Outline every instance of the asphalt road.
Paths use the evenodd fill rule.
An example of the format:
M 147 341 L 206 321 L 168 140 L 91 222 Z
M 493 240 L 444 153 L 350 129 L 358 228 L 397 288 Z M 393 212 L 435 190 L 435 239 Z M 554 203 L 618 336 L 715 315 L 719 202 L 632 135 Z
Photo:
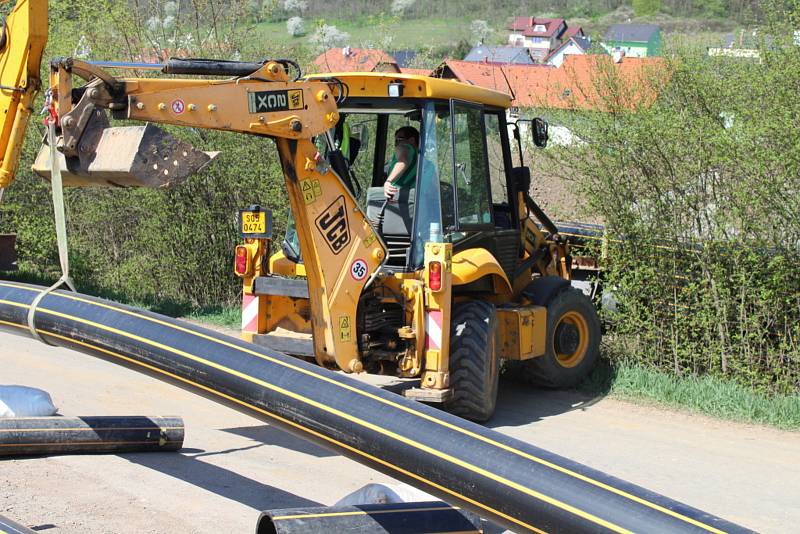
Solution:
M 0 460 L 0 514 L 37 530 L 50 533 L 252 533 L 260 510 L 332 503 L 370 482 L 394 482 L 390 478 L 247 416 L 136 372 L 79 353 L 50 347 L 30 339 L 0 333 L 0 384 L 28 385 L 48 390 L 62 415 L 179 415 L 187 425 L 184 449 L 179 453 L 145 453 L 95 456 L 62 456 Z M 605 398 L 594 399 L 575 393 L 531 390 L 514 383 L 502 383 L 497 414 L 488 424 L 497 430 L 761 532 L 800 532 L 800 434 L 725 422 L 689 414 L 671 412 Z M 369 381 L 391 386 L 391 381 L 367 377 Z

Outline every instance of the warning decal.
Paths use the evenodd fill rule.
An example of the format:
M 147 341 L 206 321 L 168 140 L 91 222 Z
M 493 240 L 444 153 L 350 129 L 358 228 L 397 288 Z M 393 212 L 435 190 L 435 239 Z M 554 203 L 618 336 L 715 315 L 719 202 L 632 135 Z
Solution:
M 339 340 L 342 342 L 349 342 L 351 339 L 351 321 L 349 316 L 340 316 L 339 321 Z
M 303 196 L 305 204 L 309 204 L 313 203 L 316 199 L 322 196 L 321 186 L 318 178 L 313 180 L 302 180 L 300 183 Z
M 176 114 L 180 114 L 184 113 L 185 109 L 185 104 L 183 100 L 181 99 L 176 99 L 171 103 L 171 107 L 172 111 Z

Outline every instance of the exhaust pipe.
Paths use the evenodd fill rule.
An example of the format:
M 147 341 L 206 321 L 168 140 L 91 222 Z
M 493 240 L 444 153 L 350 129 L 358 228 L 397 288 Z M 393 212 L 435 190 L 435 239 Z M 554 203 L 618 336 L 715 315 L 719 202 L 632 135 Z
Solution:
M 452 507 L 443 501 L 411 503 L 371 504 L 360 505 L 272 510 L 262 512 L 256 527 L 256 534 L 325 534 L 333 532 L 350 532 L 364 534 L 412 533 L 417 534 L 450 533 L 477 534 L 482 532 L 480 518 L 469 512 Z
M 81 351 L 156 377 L 234 407 L 445 500 L 516 531 L 539 532 L 748 532 L 742 527 L 471 422 L 286 355 L 160 315 L 76 293 L 54 291 L 41 298 L 34 316 L 36 331 L 49 343 Z M 27 312 L 43 287 L 0 281 L 0 329 L 28 336 Z
M 184 437 L 184 424 L 180 417 L 108 416 L 74 417 L 55 417 L 0 418 L 0 457 L 11 457 L 33 455 L 174 451 L 182 448 Z

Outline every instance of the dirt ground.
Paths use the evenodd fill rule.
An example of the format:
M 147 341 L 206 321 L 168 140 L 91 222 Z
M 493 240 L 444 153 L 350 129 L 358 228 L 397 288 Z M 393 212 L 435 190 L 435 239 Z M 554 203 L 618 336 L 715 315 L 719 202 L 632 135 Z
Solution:
M 260 510 L 331 503 L 370 482 L 393 482 L 388 477 L 283 432 L 260 421 L 148 377 L 101 360 L 67 350 L 49 347 L 26 338 L 0 334 L 0 384 L 28 385 L 48 390 L 63 415 L 179 415 L 187 425 L 184 449 L 178 453 L 145 453 L 95 456 L 60 456 L 0 460 L 0 514 L 45 533 L 168 533 L 252 532 Z M 511 383 L 502 383 L 497 414 L 488 424 L 495 429 L 756 530 L 775 533 L 796 530 L 800 520 L 800 434 L 742 425 L 600 398 L 588 398 L 577 393 L 536 391 Z

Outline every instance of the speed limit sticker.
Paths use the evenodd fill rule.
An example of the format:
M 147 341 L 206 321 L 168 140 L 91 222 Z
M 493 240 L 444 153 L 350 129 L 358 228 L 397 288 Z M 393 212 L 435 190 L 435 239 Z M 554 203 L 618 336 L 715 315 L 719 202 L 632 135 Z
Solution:
M 362 259 L 356 259 L 351 265 L 350 269 L 350 273 L 353 279 L 357 281 L 361 281 L 367 276 L 368 268 L 366 261 Z

